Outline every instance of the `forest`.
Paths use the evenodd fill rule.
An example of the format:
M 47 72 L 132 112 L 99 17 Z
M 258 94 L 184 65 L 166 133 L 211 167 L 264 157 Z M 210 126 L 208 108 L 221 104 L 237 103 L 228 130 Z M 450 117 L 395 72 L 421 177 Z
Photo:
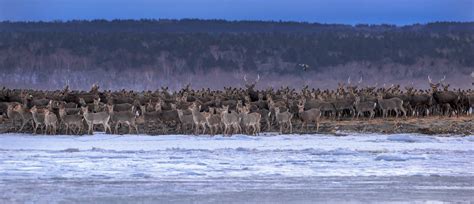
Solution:
M 86 89 L 96 82 L 106 89 L 156 89 L 164 85 L 176 90 L 189 83 L 198 88 L 207 87 L 242 86 L 245 74 L 251 81 L 260 76 L 259 88 L 287 86 L 300 87 L 306 84 L 311 86 L 324 88 L 337 86 L 337 82 L 346 81 L 350 77 L 364 85 L 400 83 L 412 84 L 416 86 L 427 87 L 427 74 L 435 78 L 447 77 L 447 81 L 460 88 L 470 87 L 472 79 L 470 75 L 474 67 L 474 22 L 463 23 L 455 22 L 439 22 L 403 26 L 358 24 L 353 25 L 309 23 L 303 22 L 200 20 L 196 19 L 171 20 L 167 19 L 156 20 L 145 19 L 141 20 L 113 20 L 34 22 L 0 22 L 0 85 L 15 88 L 42 88 L 53 89 L 62 87 L 67 84 L 76 89 Z

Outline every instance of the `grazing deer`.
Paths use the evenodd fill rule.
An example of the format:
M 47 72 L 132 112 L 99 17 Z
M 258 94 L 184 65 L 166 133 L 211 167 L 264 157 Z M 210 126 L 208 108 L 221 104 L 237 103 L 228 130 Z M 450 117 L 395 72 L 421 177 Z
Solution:
M 354 105 L 356 112 L 356 114 L 352 116 L 357 118 L 361 115 L 363 116 L 365 112 L 369 112 L 370 114 L 369 119 L 373 118 L 375 115 L 375 109 L 377 105 L 377 103 L 371 101 L 367 101 L 361 102 L 361 100 L 360 96 L 356 96 L 355 98 Z
M 69 128 L 73 126 L 77 128 L 78 131 L 74 133 L 77 134 L 78 134 L 82 132 L 83 126 L 83 116 L 78 114 L 68 115 L 65 107 L 64 106 L 60 106 L 59 112 L 60 122 L 61 120 L 60 124 L 64 124 L 66 128 L 65 133 L 66 134 L 68 134 L 69 130 Z
M 383 99 L 383 94 L 379 93 L 377 98 L 377 102 L 382 110 L 382 115 L 383 117 L 387 117 L 390 110 L 394 110 L 396 114 L 396 117 L 398 117 L 398 112 L 399 110 L 402 111 L 404 117 L 406 117 L 406 112 L 404 108 L 403 107 L 403 100 L 400 100 L 402 99 L 396 97 L 388 99 Z
M 233 112 L 229 113 L 229 106 L 227 105 L 228 106 L 223 106 L 222 110 L 220 110 L 221 118 L 222 123 L 224 124 L 224 130 L 223 134 L 226 135 L 224 134 L 231 135 L 232 133 L 231 128 L 233 129 L 235 133 L 241 132 L 240 119 L 237 113 Z M 229 133 L 230 130 L 230 134 Z
M 107 112 L 91 113 L 89 111 L 87 107 L 82 107 L 83 115 L 84 119 L 88 125 L 88 134 L 93 134 L 93 131 L 94 125 L 98 124 L 102 124 L 104 127 L 105 132 L 107 132 L 108 129 L 111 134 L 112 132 L 112 131 L 109 125 L 110 116 Z
M 188 126 L 191 126 L 191 130 L 194 129 L 194 122 L 192 114 L 185 115 L 183 110 L 179 109 L 177 109 L 178 116 L 181 124 L 180 127 L 182 133 L 186 133 L 186 130 Z
M 107 105 L 110 117 L 110 120 L 116 123 L 115 128 L 115 134 L 118 134 L 118 126 L 121 124 L 127 124 L 129 130 L 129 134 L 131 134 L 132 128 L 132 127 L 135 128 L 137 134 L 139 134 L 138 128 L 136 124 L 136 118 L 138 114 L 138 112 L 134 114 L 134 110 L 133 106 L 131 111 L 121 111 L 115 112 L 114 109 L 114 105 Z
M 196 106 L 196 104 L 193 104 L 193 105 L 189 107 L 190 112 L 191 111 L 195 127 L 195 134 L 199 134 L 199 127 L 202 127 L 203 129 L 202 135 L 203 133 L 204 135 L 206 128 L 206 124 L 207 122 L 205 118 L 201 112 L 199 111 L 201 107 L 202 106 Z
M 314 122 L 316 127 L 316 131 L 318 132 L 319 130 L 319 123 L 321 115 L 321 111 L 319 109 L 315 108 L 313 108 L 309 110 L 304 111 L 305 105 L 304 103 L 300 103 L 296 106 L 298 106 L 298 114 L 301 121 L 302 121 L 301 130 L 306 126 L 306 131 L 308 128 L 308 123 L 310 123 Z
M 293 117 L 293 114 L 287 111 L 283 112 L 280 112 L 280 107 L 276 107 L 274 108 L 275 112 L 275 118 L 278 123 L 280 127 L 280 129 L 279 133 L 282 134 L 283 134 L 283 126 L 286 125 L 289 129 L 291 135 L 292 132 L 292 123 L 291 121 Z
M 56 134 L 58 121 L 57 117 L 52 111 L 51 113 L 49 109 L 45 109 L 44 112 L 44 121 L 46 128 L 46 133 L 48 133 L 48 128 L 49 130 L 49 134 Z
M 40 130 L 44 133 L 43 127 L 45 124 L 45 114 L 43 113 L 38 113 L 38 110 L 36 106 L 33 106 L 30 110 L 34 123 L 33 134 L 36 134 L 38 127 L 40 127 Z
M 250 112 L 249 106 L 245 106 L 241 108 L 241 113 L 242 123 L 244 127 L 242 128 L 248 133 L 246 134 L 257 135 L 261 130 L 260 123 L 261 117 L 260 113 L 255 113 L 257 112 L 251 113 Z M 250 132 L 250 128 L 252 128 L 252 132 Z

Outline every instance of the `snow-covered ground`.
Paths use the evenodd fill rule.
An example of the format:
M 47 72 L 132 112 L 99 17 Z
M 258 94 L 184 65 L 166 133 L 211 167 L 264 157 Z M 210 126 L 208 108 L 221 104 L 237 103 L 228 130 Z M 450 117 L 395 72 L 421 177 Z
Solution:
M 106 135 L 97 133 L 93 136 L 54 136 L 11 134 L 0 134 L 0 193 L 0 202 L 88 202 L 94 200 L 105 202 L 135 202 L 137 198 L 144 203 L 157 201 L 186 203 L 196 199 L 207 203 L 224 200 L 223 193 L 235 198 L 226 202 L 252 198 L 251 202 L 279 202 L 344 201 L 370 201 L 385 200 L 394 201 L 415 199 L 428 200 L 452 200 L 457 201 L 474 200 L 474 136 L 462 137 L 438 137 L 412 134 L 382 135 L 353 134 L 338 137 L 326 135 L 274 135 L 221 137 L 172 135 L 162 136 Z M 404 195 L 404 190 L 411 192 L 412 197 Z M 296 198 L 292 200 L 282 200 L 278 197 Z M 358 196 L 373 193 L 370 198 Z M 310 195 L 322 194 L 316 198 Z M 340 191 L 341 195 L 331 193 Z

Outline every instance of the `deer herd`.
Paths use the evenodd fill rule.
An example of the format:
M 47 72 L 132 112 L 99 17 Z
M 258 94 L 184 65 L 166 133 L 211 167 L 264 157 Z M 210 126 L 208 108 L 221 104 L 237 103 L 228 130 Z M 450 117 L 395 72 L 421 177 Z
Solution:
M 444 78 L 436 83 L 428 76 L 431 89 L 423 90 L 408 86 L 402 89 L 399 84 L 383 88 L 375 86 L 361 87 L 362 78 L 358 83 L 351 84 L 350 78 L 347 83 L 339 83 L 337 90 L 323 90 L 306 87 L 298 91 L 285 86 L 278 89 L 255 90 L 259 78 L 250 84 L 245 76 L 245 88 L 226 87 L 222 90 L 201 89 L 196 91 L 188 85 L 178 91 L 170 92 L 166 86 L 159 90 L 138 92 L 122 90 L 118 91 L 99 91 L 99 86 L 94 84 L 90 91 L 71 91 L 67 85 L 63 90 L 49 91 L 27 90 L 3 88 L 0 93 L 0 123 L 11 124 L 11 131 L 50 134 L 92 134 L 98 127 L 108 133 L 119 134 L 124 132 L 118 127 L 128 128 L 128 133 L 146 133 L 149 128 L 160 129 L 163 134 L 221 134 L 225 135 L 240 134 L 258 135 L 262 131 L 275 131 L 292 133 L 294 126 L 302 132 L 319 132 L 321 120 L 370 120 L 376 117 L 384 118 L 441 116 L 452 117 L 466 116 L 471 117 L 474 107 L 474 90 L 450 89 Z

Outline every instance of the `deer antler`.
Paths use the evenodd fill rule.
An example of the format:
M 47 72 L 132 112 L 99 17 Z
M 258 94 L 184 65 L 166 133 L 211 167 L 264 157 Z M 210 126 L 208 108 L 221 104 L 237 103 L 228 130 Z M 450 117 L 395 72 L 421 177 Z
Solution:
M 247 82 L 246 73 L 244 76 L 244 81 Z
M 430 76 L 428 75 L 429 84 L 430 83 L 432 83 L 432 80 Z
M 260 75 L 258 73 L 257 78 L 255 82 L 256 84 L 260 79 Z
M 445 81 L 446 77 L 444 74 L 443 80 L 442 78 L 440 81 L 441 82 Z
M 349 83 L 347 84 L 351 84 L 351 79 L 349 75 L 347 82 Z
M 363 79 L 362 76 L 361 76 L 358 82 L 359 84 L 362 83 Z

